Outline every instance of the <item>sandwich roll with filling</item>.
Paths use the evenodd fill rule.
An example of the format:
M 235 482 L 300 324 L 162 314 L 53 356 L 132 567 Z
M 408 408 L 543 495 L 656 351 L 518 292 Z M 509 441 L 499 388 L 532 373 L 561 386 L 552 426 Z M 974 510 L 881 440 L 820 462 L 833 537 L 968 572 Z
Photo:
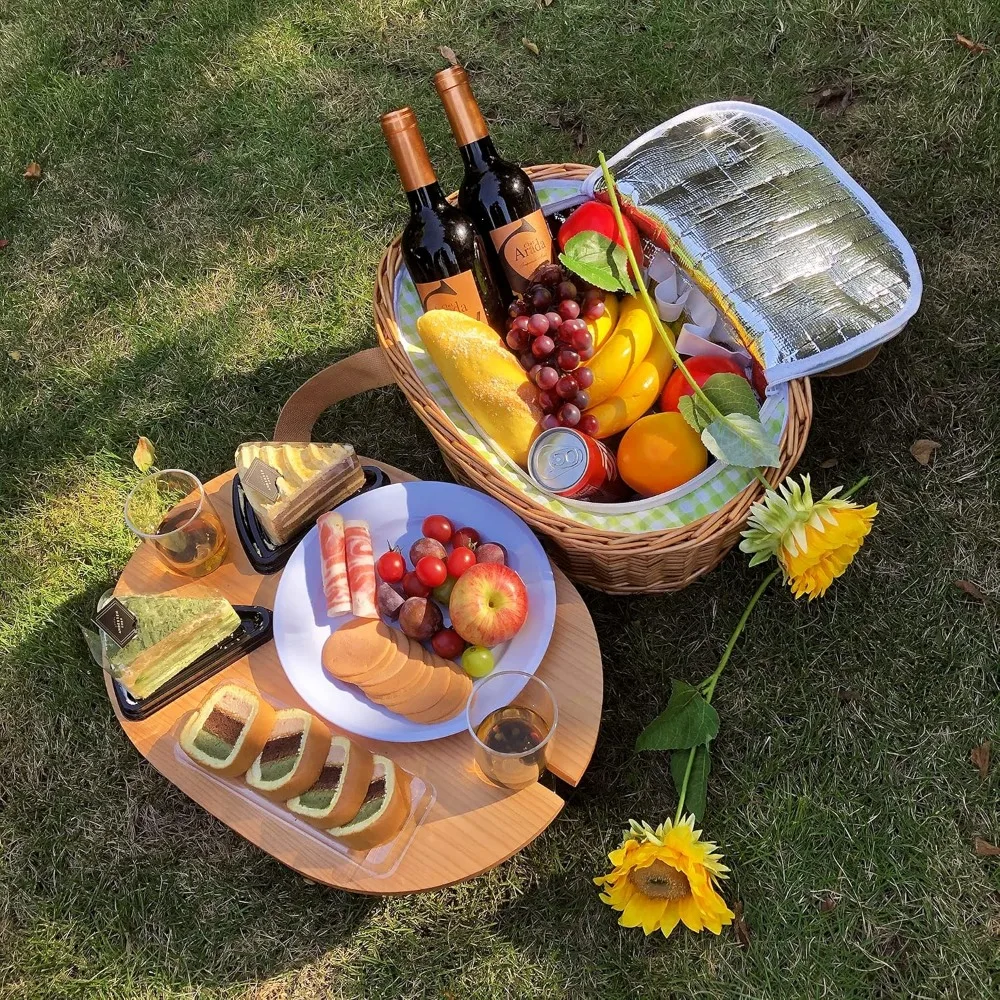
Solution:
M 329 828 L 327 832 L 353 850 L 366 851 L 393 839 L 404 826 L 410 811 L 410 798 L 409 777 L 404 771 L 398 770 L 390 759 L 376 754 L 374 758 L 374 770 L 361 806 L 353 818 L 342 826 Z
M 319 778 L 310 788 L 287 802 L 288 810 L 320 829 L 340 826 L 351 820 L 361 808 L 373 777 L 374 757 L 369 751 L 343 736 L 334 736 Z
M 196 763 L 222 777 L 232 777 L 242 774 L 262 750 L 275 723 L 275 712 L 271 705 L 253 692 L 237 684 L 224 684 L 211 693 L 202 706 L 190 715 L 180 734 L 179 741 L 184 752 Z
M 282 803 L 301 794 L 313 786 L 320 777 L 331 746 L 331 733 L 323 723 L 309 712 L 298 709 L 284 709 L 276 713 L 273 727 L 263 747 L 246 772 L 245 779 L 250 786 L 273 800 Z

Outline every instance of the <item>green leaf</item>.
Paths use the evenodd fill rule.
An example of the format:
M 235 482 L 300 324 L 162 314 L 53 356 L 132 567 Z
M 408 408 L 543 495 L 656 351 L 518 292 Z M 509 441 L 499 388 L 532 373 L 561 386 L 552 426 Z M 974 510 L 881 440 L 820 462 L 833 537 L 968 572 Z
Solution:
M 678 400 L 679 410 L 687 423 L 699 434 L 715 419 L 713 414 L 709 411 L 702 399 L 693 394 L 683 395 Z
M 693 814 L 696 820 L 701 821 L 705 812 L 707 801 L 707 783 L 711 768 L 709 743 L 697 747 L 694 751 L 694 757 L 686 789 L 683 812 Z M 670 768 L 672 780 L 679 796 L 682 789 L 690 751 L 678 751 L 671 754 Z
M 742 376 L 732 373 L 716 373 L 707 379 L 701 388 L 722 414 L 741 413 L 757 419 L 760 412 L 760 407 L 755 394 L 748 381 Z
M 698 689 L 682 681 L 673 680 L 671 696 L 665 710 L 645 728 L 636 741 L 636 750 L 674 750 L 687 749 L 707 742 L 715 737 L 719 728 L 719 718 L 715 709 L 703 698 Z
M 560 259 L 565 266 L 585 279 L 607 291 L 623 291 L 631 294 L 634 290 L 628 275 L 628 260 L 624 249 L 611 239 L 595 231 L 585 231 L 575 235 L 568 240 Z
M 733 413 L 714 421 L 702 431 L 702 439 L 709 452 L 721 460 L 735 466 L 751 468 L 758 467 L 777 467 L 781 463 L 779 448 L 769 437 L 760 421 L 742 413 Z

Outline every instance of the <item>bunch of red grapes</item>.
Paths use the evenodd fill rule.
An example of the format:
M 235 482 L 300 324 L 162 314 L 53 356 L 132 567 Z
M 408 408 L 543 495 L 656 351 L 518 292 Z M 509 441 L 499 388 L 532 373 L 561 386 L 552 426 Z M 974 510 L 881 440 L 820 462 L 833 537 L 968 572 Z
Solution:
M 588 390 L 593 382 L 593 372 L 583 364 L 594 355 L 594 343 L 586 321 L 598 319 L 604 312 L 604 291 L 595 287 L 587 287 L 557 262 L 540 266 L 522 296 L 509 306 L 506 342 L 539 390 L 538 402 L 545 415 L 541 422 L 543 430 L 558 426 L 573 427 L 589 435 L 596 433 L 599 424 L 594 416 L 584 413 L 590 402 Z

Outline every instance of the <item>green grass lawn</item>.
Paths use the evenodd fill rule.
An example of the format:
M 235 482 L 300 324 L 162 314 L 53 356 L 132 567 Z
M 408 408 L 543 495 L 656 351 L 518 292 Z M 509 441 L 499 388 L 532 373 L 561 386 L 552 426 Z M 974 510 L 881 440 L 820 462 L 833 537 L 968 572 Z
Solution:
M 973 855 L 973 836 L 1000 841 L 999 772 L 981 781 L 967 755 L 997 733 L 1000 540 L 999 33 L 986 4 L 824 0 L 795 3 L 690 2 L 326 0 L 63 0 L 40 6 L 0 1 L 0 272 L 0 997 L 418 997 L 991 998 L 1000 992 L 1000 861 Z M 375 263 L 404 218 L 404 202 L 377 125 L 384 109 L 414 105 L 443 181 L 456 185 L 460 164 L 430 82 L 445 43 L 466 62 L 500 149 L 526 162 L 593 161 L 682 109 L 717 98 L 745 97 L 774 108 L 811 130 L 887 210 L 916 248 L 926 284 L 921 313 L 863 374 L 814 384 L 816 420 L 802 466 L 823 489 L 870 472 L 882 516 L 856 565 L 823 601 L 807 607 L 775 589 L 759 606 L 715 698 L 723 717 L 705 825 L 734 870 L 726 895 L 744 901 L 752 942 L 677 933 L 668 941 L 620 929 L 591 884 L 629 817 L 659 821 L 676 805 L 664 761 L 631 752 L 638 730 L 665 705 L 671 675 L 694 680 L 708 673 L 760 575 L 739 556 L 681 595 L 626 599 L 586 593 L 604 650 L 605 720 L 590 771 L 551 830 L 515 859 L 472 883 L 408 899 L 360 899 L 306 882 L 209 817 L 141 760 L 116 723 L 77 628 L 133 550 L 121 516 L 136 435 L 154 438 L 162 461 L 210 476 L 228 468 L 237 442 L 268 432 L 290 391 L 324 365 L 374 342 L 370 303 Z M 381 390 L 328 413 L 319 430 L 426 478 L 448 478 L 430 437 L 395 389 Z M 813 107 L 810 92 L 852 81 L 856 100 L 840 115 Z M 920 436 L 942 443 L 930 467 L 918 466 L 907 449 Z M 995 598 L 979 603 L 953 586 L 970 579 Z M 954 42 L 957 31 L 992 47 L 976 56 Z M 21 177 L 29 161 L 42 164 L 41 181 Z

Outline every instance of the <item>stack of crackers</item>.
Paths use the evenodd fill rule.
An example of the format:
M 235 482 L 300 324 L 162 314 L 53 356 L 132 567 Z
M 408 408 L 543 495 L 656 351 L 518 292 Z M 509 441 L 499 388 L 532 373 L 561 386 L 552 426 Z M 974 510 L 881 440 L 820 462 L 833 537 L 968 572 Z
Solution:
M 355 619 L 338 628 L 325 643 L 322 656 L 325 669 L 338 680 L 355 685 L 372 701 L 417 723 L 434 724 L 451 719 L 466 706 L 473 687 L 472 679 L 455 663 L 440 657 L 400 631 L 372 619 Z

